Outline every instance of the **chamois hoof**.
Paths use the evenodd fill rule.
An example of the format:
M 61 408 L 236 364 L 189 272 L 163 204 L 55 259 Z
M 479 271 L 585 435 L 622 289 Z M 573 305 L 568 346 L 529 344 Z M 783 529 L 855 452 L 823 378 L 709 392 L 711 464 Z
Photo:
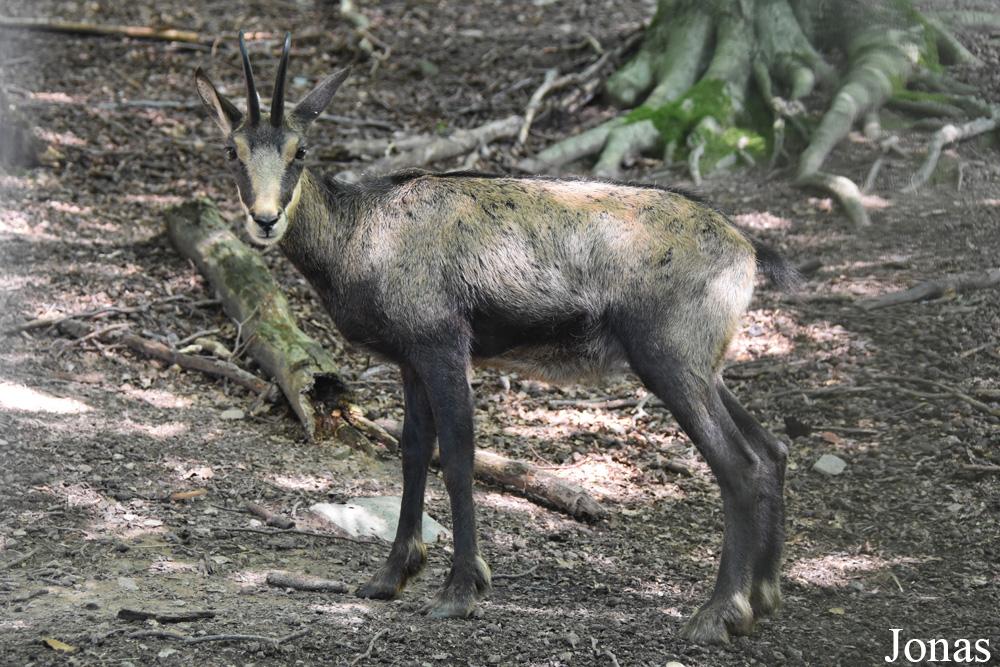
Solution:
M 393 549 L 385 563 L 381 565 L 368 582 L 355 591 L 356 596 L 369 599 L 388 600 L 395 599 L 401 595 L 408 581 L 416 577 L 424 569 L 427 559 L 426 549 L 420 539 L 414 539 L 394 544 Z
M 737 593 L 726 600 L 719 602 L 711 601 L 699 609 L 685 625 L 680 633 L 681 638 L 694 643 L 708 645 L 729 643 L 731 636 L 742 636 L 750 634 L 754 630 L 755 620 L 750 603 L 745 595 Z
M 474 563 L 469 567 L 459 568 L 453 566 L 442 588 L 424 605 L 419 609 L 419 613 L 432 618 L 465 618 L 471 615 L 478 601 L 486 597 L 492 589 L 490 570 L 484 560 L 477 556 Z
M 355 591 L 355 595 L 360 598 L 382 600 L 392 600 L 398 597 L 402 592 L 405 584 L 401 582 L 397 584 L 392 581 L 382 578 L 377 575 Z
M 752 587 L 750 598 L 751 606 L 754 618 L 757 619 L 772 615 L 782 608 L 782 596 L 780 586 L 780 581 L 777 577 L 772 580 L 767 579 L 755 581 Z

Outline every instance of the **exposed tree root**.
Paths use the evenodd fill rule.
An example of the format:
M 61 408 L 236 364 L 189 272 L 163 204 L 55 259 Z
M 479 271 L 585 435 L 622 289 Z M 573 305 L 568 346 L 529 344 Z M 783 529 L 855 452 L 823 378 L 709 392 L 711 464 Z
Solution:
M 826 173 L 822 169 L 829 155 L 859 121 L 864 123 L 866 136 L 875 141 L 882 133 L 877 110 L 890 103 L 936 117 L 967 118 L 985 114 L 985 105 L 970 96 L 975 92 L 934 69 L 938 52 L 944 62 L 975 65 L 980 62 L 954 39 L 941 20 L 927 22 L 903 0 L 872 0 L 862 3 L 834 0 L 822 4 L 805 0 L 659 0 L 657 14 L 637 55 L 608 79 L 605 91 L 610 102 L 626 108 L 641 104 L 655 110 L 682 98 L 698 81 L 722 80 L 737 116 L 743 108 L 751 77 L 773 115 L 772 165 L 790 145 L 787 129 L 792 128 L 806 144 L 798 159 L 796 184 L 822 188 L 834 194 L 856 226 L 871 224 L 857 185 L 845 177 Z M 553 170 L 595 154 L 594 175 L 615 178 L 631 156 L 664 143 L 651 122 L 631 122 L 623 116 L 553 145 L 518 166 L 532 173 Z M 795 101 L 808 95 L 817 84 L 836 91 L 815 132 L 807 130 Z M 996 112 L 989 117 L 940 131 L 931 148 L 996 127 Z M 689 141 L 687 162 L 693 179 L 697 182 L 703 169 L 703 141 Z M 816 45 L 846 53 L 847 65 L 838 73 L 824 59 Z M 900 95 L 912 79 L 938 96 Z M 723 127 L 733 119 L 715 118 Z

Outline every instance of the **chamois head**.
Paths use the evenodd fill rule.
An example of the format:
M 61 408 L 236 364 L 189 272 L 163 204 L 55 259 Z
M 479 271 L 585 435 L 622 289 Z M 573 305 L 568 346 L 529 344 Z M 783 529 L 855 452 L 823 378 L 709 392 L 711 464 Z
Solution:
M 243 32 L 239 36 L 246 88 L 247 110 L 246 116 L 217 91 L 201 67 L 197 69 L 195 77 L 199 96 L 210 116 L 226 137 L 225 152 L 229 166 L 235 177 L 241 202 L 246 212 L 246 227 L 251 238 L 260 245 L 270 245 L 280 240 L 286 230 L 300 194 L 300 178 L 306 153 L 305 133 L 309 125 L 322 113 L 350 72 L 350 68 L 343 69 L 323 80 L 300 102 L 287 115 L 284 111 L 284 93 L 291 33 L 286 34 L 269 114 L 261 112 Z

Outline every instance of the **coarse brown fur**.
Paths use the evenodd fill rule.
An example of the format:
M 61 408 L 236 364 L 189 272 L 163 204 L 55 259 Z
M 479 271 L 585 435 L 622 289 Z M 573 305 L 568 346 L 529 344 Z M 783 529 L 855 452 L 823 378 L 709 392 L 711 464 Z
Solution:
M 281 102 L 272 101 L 273 114 L 261 114 L 256 102 L 249 62 L 241 36 L 250 113 L 246 117 L 219 95 L 201 70 L 195 76 L 204 105 L 227 139 L 227 154 L 247 216 L 247 232 L 260 244 L 276 244 L 310 282 L 341 332 L 352 342 L 394 361 L 401 367 L 406 407 L 402 440 L 404 498 L 396 539 L 388 560 L 357 594 L 374 598 L 394 598 L 427 561 L 419 530 L 427 465 L 437 440 L 452 506 L 456 556 L 444 586 L 422 611 L 439 616 L 465 616 L 490 589 L 489 569 L 479 553 L 472 500 L 473 402 L 467 376 L 471 363 L 497 366 L 551 381 L 589 379 L 631 368 L 667 405 L 709 463 L 721 486 L 726 520 L 722 561 L 714 594 L 685 627 L 685 635 L 697 642 L 727 642 L 730 633 L 743 634 L 780 605 L 779 578 L 783 515 L 784 444 L 760 426 L 723 386 L 720 371 L 724 355 L 751 298 L 754 275 L 759 268 L 785 287 L 794 283 L 794 272 L 779 254 L 745 235 L 714 207 L 690 195 L 662 188 L 573 179 L 435 173 L 413 170 L 353 184 L 314 175 L 302 165 L 306 130 L 346 78 L 346 70 L 327 78 L 287 115 Z M 287 43 L 275 91 L 283 91 Z

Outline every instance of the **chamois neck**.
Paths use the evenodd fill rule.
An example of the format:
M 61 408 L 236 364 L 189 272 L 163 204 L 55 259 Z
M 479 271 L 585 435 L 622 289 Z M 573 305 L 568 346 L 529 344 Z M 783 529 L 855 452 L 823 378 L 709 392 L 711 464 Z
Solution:
M 279 244 L 286 255 L 296 264 L 322 260 L 330 260 L 334 249 L 344 243 L 356 225 L 359 209 L 354 191 L 356 187 L 314 174 L 307 169 L 303 169 L 291 199 L 285 209 L 288 220 L 288 229 Z

